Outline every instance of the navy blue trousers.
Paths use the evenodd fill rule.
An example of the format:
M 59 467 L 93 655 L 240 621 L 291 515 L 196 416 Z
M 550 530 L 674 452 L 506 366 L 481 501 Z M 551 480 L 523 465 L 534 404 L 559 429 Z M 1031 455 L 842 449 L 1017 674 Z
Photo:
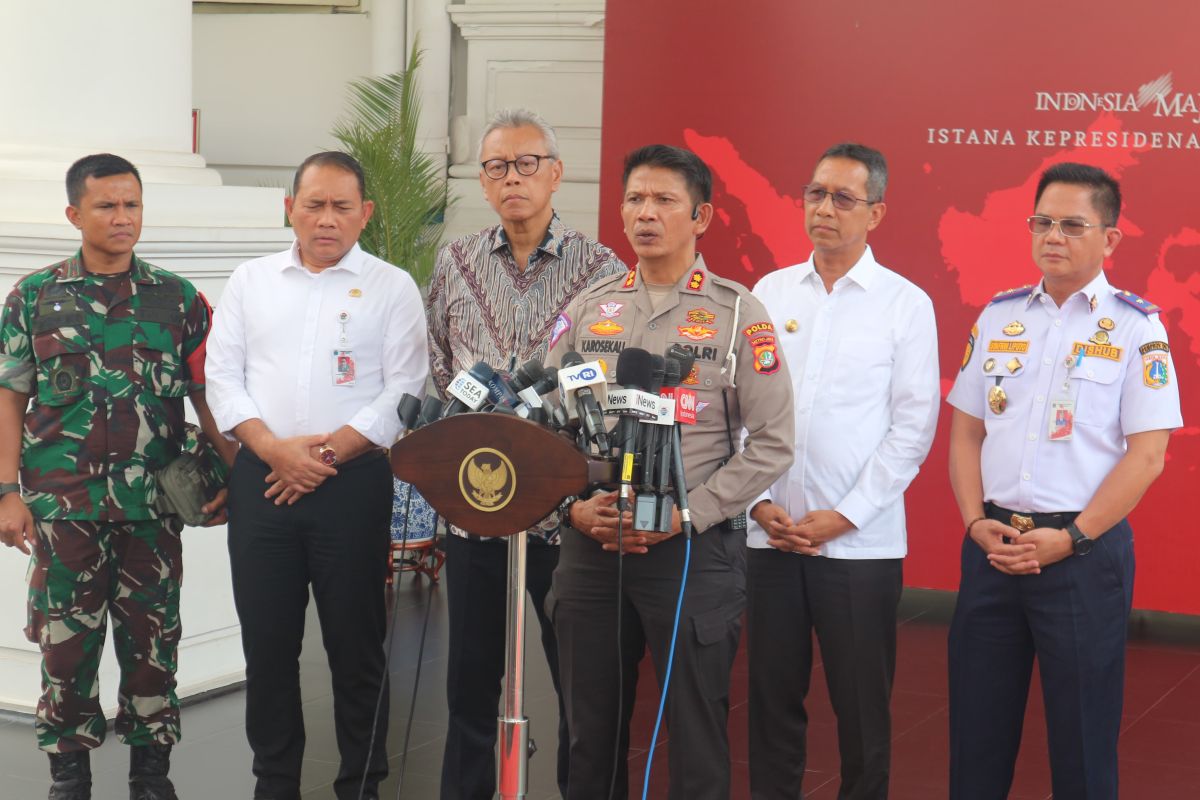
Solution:
M 967 536 L 962 545 L 962 579 L 949 637 L 950 744 L 950 800 L 1002 800 L 1008 795 L 1020 742 L 1033 662 L 1037 655 L 1044 699 L 1054 800 L 1118 800 L 1117 748 L 1122 712 L 1126 637 L 1134 577 L 1133 531 L 1124 520 L 1102 535 L 1087 556 L 1071 556 L 1033 576 L 1007 576 L 989 564 L 983 551 Z

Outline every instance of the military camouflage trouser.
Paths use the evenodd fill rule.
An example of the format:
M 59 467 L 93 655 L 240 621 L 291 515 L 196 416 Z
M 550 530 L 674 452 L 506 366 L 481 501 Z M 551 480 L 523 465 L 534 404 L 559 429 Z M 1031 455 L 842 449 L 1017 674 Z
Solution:
M 43 693 L 38 704 L 35 724 L 39 748 L 53 753 L 97 748 L 105 739 L 106 723 L 99 697 L 98 671 L 106 633 L 106 614 L 111 616 L 117 659 L 121 673 L 115 731 L 126 744 L 175 743 L 180 737 L 179 707 L 175 691 L 176 652 L 180 636 L 179 604 L 182 575 L 182 548 L 177 521 L 173 519 L 115 523 L 75 520 L 38 520 L 36 549 L 30 565 L 27 638 L 41 647 Z

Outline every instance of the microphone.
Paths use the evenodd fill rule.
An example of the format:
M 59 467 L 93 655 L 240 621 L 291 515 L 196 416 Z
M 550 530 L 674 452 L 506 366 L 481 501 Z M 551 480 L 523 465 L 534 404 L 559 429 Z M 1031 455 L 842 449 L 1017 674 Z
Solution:
M 421 400 L 411 394 L 405 393 L 401 398 L 397 407 L 397 413 L 405 431 L 411 430 L 415 423 L 420 412 L 421 404 Z
M 426 396 L 421 404 L 420 412 L 413 429 L 422 427 L 439 419 L 443 410 L 443 404 L 441 400 L 432 394 Z
M 658 530 L 658 511 L 659 499 L 656 495 L 654 478 L 657 471 L 661 442 L 663 438 L 661 426 L 673 424 L 673 420 L 666 419 L 667 408 L 661 401 L 661 391 L 665 374 L 665 360 L 663 356 L 655 354 L 651 356 L 651 372 L 648 390 L 656 400 L 656 412 L 654 416 L 642 430 L 643 434 L 642 478 L 634 510 L 634 528 L 638 530 Z
M 559 383 L 563 393 L 571 396 L 575 403 L 567 407 L 575 413 L 571 416 L 580 418 L 586 441 L 594 443 L 602 456 L 608 456 L 611 452 L 603 417 L 597 398 L 598 393 L 603 396 L 606 383 L 602 370 L 597 362 L 585 362 L 577 352 L 572 351 L 564 355 L 558 375 Z
M 544 368 L 540 361 L 536 359 L 531 359 L 513 371 L 511 383 L 513 389 L 520 393 L 538 381 L 544 375 Z
M 691 538 L 693 530 L 687 498 L 687 485 L 681 450 L 681 424 L 696 424 L 696 392 L 679 385 L 670 388 L 675 400 L 674 423 L 670 439 L 672 469 L 676 500 L 680 513 L 682 531 L 686 537 Z M 683 378 L 690 374 L 694 365 L 695 354 L 686 348 L 676 344 L 669 348 L 666 355 L 669 364 L 671 360 L 677 361 L 679 365 L 680 385 Z
M 442 419 L 466 411 L 478 411 L 488 399 L 488 382 L 494 377 L 494 370 L 485 362 L 479 361 L 466 371 L 460 371 L 447 387 L 446 393 L 450 398 L 443 410 Z
M 623 389 L 610 393 L 609 398 L 613 410 L 620 414 L 617 431 L 621 449 L 620 488 L 618 506 L 621 511 L 628 510 L 632 491 L 636 456 L 636 440 L 639 417 L 656 413 L 657 400 L 646 391 L 652 379 L 653 366 L 651 354 L 644 349 L 627 347 L 619 354 L 616 369 L 616 379 Z

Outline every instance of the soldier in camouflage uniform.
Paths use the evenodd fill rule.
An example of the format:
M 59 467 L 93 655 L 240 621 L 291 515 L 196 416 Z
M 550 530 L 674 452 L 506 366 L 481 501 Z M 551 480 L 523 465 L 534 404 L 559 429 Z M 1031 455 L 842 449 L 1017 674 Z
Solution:
M 155 473 L 178 455 L 185 436 L 183 396 L 190 395 L 206 432 L 217 432 L 203 399 L 203 355 L 211 311 L 192 283 L 140 260 L 132 253 L 141 229 L 141 181 L 132 163 L 108 154 L 84 157 L 67 171 L 68 218 L 82 233 L 82 247 L 74 257 L 26 276 L 9 293 L 0 322 L 0 540 L 33 555 L 29 569 L 28 637 L 42 649 L 42 694 L 37 707 L 36 730 L 39 747 L 50 755 L 52 800 L 90 798 L 89 751 L 103 743 L 107 726 L 99 700 L 97 674 L 109 615 L 121 674 L 116 734 L 131 747 L 130 796 L 136 800 L 175 800 L 168 774 L 170 746 L 180 737 L 179 709 L 175 691 L 176 651 L 180 636 L 181 522 L 158 511 Z M 220 496 L 204 510 L 216 513 L 225 500 Z

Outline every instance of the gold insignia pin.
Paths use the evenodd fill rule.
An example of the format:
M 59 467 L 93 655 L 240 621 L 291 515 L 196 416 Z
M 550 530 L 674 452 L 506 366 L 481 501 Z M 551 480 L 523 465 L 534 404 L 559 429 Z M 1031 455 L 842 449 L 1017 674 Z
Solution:
M 1115 322 L 1110 318 L 1105 317 L 1100 319 L 1098 322 L 1098 327 L 1105 331 L 1111 331 L 1115 329 Z
M 1014 374 L 1021 369 L 1022 363 L 1015 357 L 1006 363 L 1006 367 L 1011 374 Z
M 793 319 L 788 319 L 785 324 L 785 330 L 790 333 L 798 331 L 798 324 L 797 320 Z
M 1099 330 L 1088 340 L 1094 344 L 1103 345 L 1108 344 L 1110 340 L 1107 331 L 1103 330 Z
M 1013 321 L 1007 325 L 1002 329 L 1003 333 L 1008 336 L 1018 336 L 1025 332 L 1025 328 L 1020 321 Z
M 1005 391 L 999 386 L 994 386 L 989 390 L 988 397 L 988 404 L 990 409 L 994 414 L 999 415 L 1003 413 L 1007 406 L 1007 396 Z
M 984 362 L 983 367 L 984 371 L 990 373 L 995 368 L 996 362 L 994 358 L 989 358 Z
M 1097 296 L 1093 294 L 1089 299 L 1089 303 L 1090 311 L 1093 312 L 1095 311 L 1098 305 L 1098 301 Z
M 362 296 L 362 290 L 359 288 L 351 288 L 348 293 L 350 297 L 358 298 Z

